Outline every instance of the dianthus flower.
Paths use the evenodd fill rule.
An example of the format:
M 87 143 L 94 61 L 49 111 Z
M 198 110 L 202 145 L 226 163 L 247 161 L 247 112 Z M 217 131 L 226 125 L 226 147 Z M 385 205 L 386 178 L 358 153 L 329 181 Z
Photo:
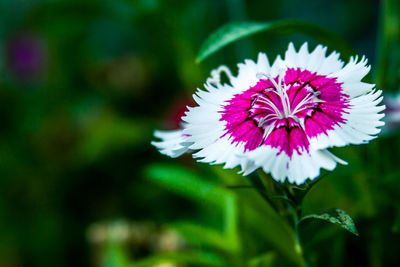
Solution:
M 156 131 L 154 135 L 162 141 L 152 143 L 163 153 L 172 157 L 176 157 L 188 151 L 194 151 L 193 157 L 202 162 L 213 164 L 224 164 L 224 168 L 241 167 L 241 171 L 245 176 L 259 168 L 270 174 L 277 181 L 283 182 L 287 179 L 291 183 L 302 184 L 308 179 L 315 179 L 319 174 L 321 168 L 333 170 L 338 163 L 347 164 L 327 150 L 331 147 L 339 147 L 351 144 L 362 144 L 374 139 L 380 131 L 379 127 L 384 124 L 381 120 L 385 114 L 380 113 L 386 107 L 378 104 L 382 101 L 381 90 L 375 90 L 374 85 L 361 81 L 370 69 L 365 58 L 352 57 L 346 65 L 339 58 L 339 53 L 333 52 L 326 57 L 327 48 L 319 45 L 310 53 L 306 42 L 297 53 L 291 42 L 283 60 L 279 55 L 271 66 L 265 53 L 259 53 L 257 63 L 249 59 L 238 65 L 239 72 L 236 78 L 225 65 L 211 72 L 211 76 L 204 86 L 206 91 L 199 89 L 193 96 L 198 105 L 189 109 L 182 118 L 183 122 L 181 129 L 173 131 Z M 223 71 L 229 79 L 230 84 L 220 83 L 220 75 Z

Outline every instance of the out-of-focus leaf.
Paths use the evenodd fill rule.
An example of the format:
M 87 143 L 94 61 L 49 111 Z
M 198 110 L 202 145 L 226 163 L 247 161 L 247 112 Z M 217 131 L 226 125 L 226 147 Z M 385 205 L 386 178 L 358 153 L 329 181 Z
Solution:
M 147 176 L 152 180 L 179 194 L 187 197 L 203 205 L 212 205 L 220 209 L 224 219 L 222 232 L 207 228 L 186 223 L 175 226 L 176 230 L 180 231 L 188 241 L 192 240 L 203 245 L 210 245 L 236 253 L 240 250 L 240 243 L 238 233 L 238 224 L 237 203 L 235 195 L 228 190 L 216 186 L 203 180 L 194 173 L 181 167 L 158 164 L 153 164 L 147 170 Z
M 266 253 L 251 259 L 248 263 L 248 266 L 253 267 L 264 267 L 273 266 L 273 264 L 276 258 L 276 254 L 273 252 L 268 252 Z
M 395 217 L 392 227 L 392 231 L 395 233 L 400 233 L 400 208 L 397 208 L 395 212 Z
M 338 35 L 322 27 L 308 22 L 296 20 L 280 20 L 273 22 L 235 22 L 224 25 L 209 36 L 202 45 L 198 54 L 196 61 L 198 63 L 229 44 L 251 35 L 265 31 L 265 32 L 284 33 L 288 34 L 295 33 L 303 33 L 322 43 L 327 45 L 331 48 L 341 52 L 343 57 L 348 57 L 354 53 L 354 49 L 344 40 Z
M 111 243 L 107 246 L 107 248 L 105 252 L 104 252 L 102 260 L 103 260 L 103 266 L 108 267 L 118 267 L 127 266 L 129 261 L 128 253 L 126 252 L 124 248 L 121 244 Z
M 227 196 L 233 197 L 233 194 L 227 190 L 218 187 L 201 179 L 198 175 L 182 167 L 163 164 L 152 164 L 147 169 L 147 175 L 151 180 L 160 184 L 178 193 L 201 203 L 209 202 L 221 207 L 225 205 L 224 201 Z
M 274 249 L 280 253 L 278 254 L 283 256 L 295 266 L 302 266 L 302 260 L 295 251 L 295 242 L 293 229 L 288 224 L 280 215 L 275 212 L 271 206 L 266 203 L 264 199 L 252 189 L 252 191 L 247 191 L 251 189 L 243 189 L 241 190 L 235 190 L 238 195 L 238 200 L 241 205 L 241 215 L 242 223 L 247 226 L 247 231 L 253 232 L 256 239 L 266 244 L 271 244 Z
M 240 203 L 244 213 L 244 220 L 252 225 L 257 233 L 258 237 L 275 245 L 280 253 L 299 266 L 301 262 L 294 250 L 294 245 L 293 233 L 290 228 L 276 212 L 260 198 L 255 190 L 251 188 L 251 192 L 240 190 L 235 194 L 230 190 L 220 188 L 203 180 L 193 172 L 181 167 L 157 164 L 153 164 L 147 168 L 147 176 L 152 180 L 176 192 L 204 205 L 213 205 L 221 210 L 224 215 L 224 230 L 221 232 L 201 226 L 185 223 L 176 224 L 175 229 L 182 234 L 186 240 L 194 245 L 210 246 L 234 253 L 240 249 L 240 243 L 238 232 L 237 203 Z
M 230 235 L 225 235 L 219 231 L 215 230 L 211 228 L 198 225 L 194 224 L 190 222 L 179 222 L 171 225 L 172 228 L 179 232 L 181 235 L 185 237 L 185 241 L 191 244 L 204 246 L 221 249 L 226 251 L 230 251 L 234 252 L 236 250 L 236 246 L 235 242 L 230 242 Z
M 381 22 L 378 39 L 378 66 L 376 75 L 378 88 L 384 88 L 389 91 L 396 92 L 398 89 L 398 84 L 400 80 L 400 76 L 398 71 L 400 67 L 400 52 L 398 48 L 400 44 L 400 2 L 395 0 L 387 0 L 382 2 L 381 15 Z
M 277 211 L 277 207 L 268 194 L 273 192 L 275 192 L 270 190 L 272 185 L 273 184 L 267 182 L 270 181 L 266 179 L 267 183 L 263 183 L 261 175 L 265 175 L 264 174 L 259 175 L 255 175 L 253 174 L 248 176 L 248 179 L 251 184 L 258 192 L 270 205 L 273 208 Z
M 227 266 L 226 262 L 225 262 L 219 257 L 213 254 L 201 252 L 180 251 L 182 252 L 169 252 L 156 254 L 131 264 L 128 266 L 135 267 L 142 267 L 154 266 L 160 264 L 167 264 L 167 263 L 171 264 L 182 263 L 201 266 Z
M 128 147 L 131 149 L 140 147 L 150 142 L 152 128 L 151 124 L 139 119 L 131 119 L 131 120 L 119 118 L 111 114 L 105 114 L 96 119 L 95 121 L 89 124 L 84 134 L 80 148 L 80 156 L 84 159 L 90 161 L 98 160 L 100 158 L 112 152 L 119 151 L 127 148 Z
M 355 226 L 353 219 L 344 211 L 340 209 L 336 209 L 335 208 L 331 209 L 327 209 L 315 214 L 308 215 L 302 218 L 301 221 L 308 219 L 314 218 L 327 221 L 331 223 L 340 225 L 341 227 L 354 234 L 358 237 L 358 232 Z

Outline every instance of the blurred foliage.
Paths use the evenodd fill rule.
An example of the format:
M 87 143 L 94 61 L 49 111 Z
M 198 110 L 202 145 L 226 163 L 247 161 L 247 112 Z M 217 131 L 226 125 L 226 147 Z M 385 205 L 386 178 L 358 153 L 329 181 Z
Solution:
M 223 26 L 209 36 L 201 47 L 196 62 L 198 63 L 225 46 L 248 36 L 261 32 L 292 33 L 303 33 L 314 38 L 323 44 L 341 53 L 342 56 L 346 58 L 353 55 L 354 51 L 350 45 L 336 34 L 314 24 L 298 20 L 279 20 L 281 21 L 269 22 L 234 22 Z
M 399 10 L 397 0 L 276 1 L 212 0 L 171 1 L 151 0 L 1 0 L 0 5 L 0 187 L 0 266 L 265 266 L 291 266 L 300 263 L 293 246 L 293 232 L 236 171 L 196 163 L 188 156 L 173 160 L 161 156 L 150 144 L 154 128 L 172 129 L 195 88 L 202 86 L 211 69 L 225 63 L 236 72 L 235 64 L 247 58 L 254 59 L 259 51 L 267 52 L 270 59 L 283 52 L 290 40 L 298 46 L 306 40 L 312 48 L 319 41 L 301 33 L 284 35 L 274 32 L 265 32 L 229 45 L 200 64 L 194 62 L 203 41 L 220 26 L 232 21 L 279 21 L 283 19 L 294 19 L 316 24 L 340 36 L 354 47 L 356 52 L 368 56 L 375 76 L 367 77 L 385 90 L 399 90 Z M 301 236 L 311 264 L 318 266 L 395 266 L 399 262 L 400 196 L 400 171 L 398 165 L 400 141 L 397 133 L 374 141 L 367 145 L 335 149 L 334 153 L 349 162 L 349 166 L 340 166 L 315 185 L 305 199 L 305 215 L 332 207 L 346 210 L 355 221 L 360 237 L 353 236 L 339 227 L 315 220 L 307 220 L 301 226 Z M 166 230 L 174 231 L 185 244 L 170 250 L 158 247 Z

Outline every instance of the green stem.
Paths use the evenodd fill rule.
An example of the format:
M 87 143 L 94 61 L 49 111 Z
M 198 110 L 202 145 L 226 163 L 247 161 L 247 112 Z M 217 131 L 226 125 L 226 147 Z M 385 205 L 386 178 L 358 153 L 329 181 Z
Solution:
M 286 197 L 282 195 L 283 191 L 281 187 L 280 188 L 280 183 L 278 183 L 269 175 L 268 175 L 261 170 L 257 170 L 258 176 L 259 176 L 261 181 L 266 189 L 268 196 L 269 194 L 269 199 L 272 204 L 277 212 L 279 214 L 284 217 L 287 217 L 287 212 L 285 204 L 281 201 L 275 201 L 275 202 L 272 200 L 279 200 L 292 201 Z
M 262 197 L 263 199 L 267 201 L 272 208 L 279 214 L 279 210 L 277 206 L 271 198 L 270 196 L 270 192 L 266 191 L 269 189 L 265 184 L 262 177 L 261 172 L 258 172 L 258 176 L 259 177 L 250 175 L 249 178 L 249 180 L 252 185 L 258 192 Z
M 302 201 L 306 194 L 314 184 L 306 184 L 302 186 L 287 184 L 282 184 L 273 180 L 270 176 L 261 171 L 257 171 L 259 180 L 254 180 L 250 179 L 253 184 L 268 202 L 282 217 L 286 218 L 293 229 L 294 237 L 294 249 L 305 267 L 309 266 L 305 258 L 304 251 L 300 238 L 299 230 L 299 226 L 302 216 Z M 282 200 L 273 202 L 275 201 L 272 200 Z
M 294 195 L 293 188 L 289 186 L 285 192 L 287 198 L 296 200 L 298 201 L 292 201 L 293 204 L 291 204 L 287 206 L 289 210 L 292 217 L 292 222 L 294 233 L 294 249 L 295 251 L 302 260 L 303 266 L 307 267 L 309 265 L 308 264 L 305 258 L 304 251 L 303 247 L 301 243 L 299 231 L 299 224 L 301 220 L 302 212 L 302 202 L 304 195 L 300 198 L 296 199 Z
M 295 230 L 294 235 L 295 244 L 294 245 L 295 251 L 303 261 L 303 265 L 306 266 L 307 266 L 306 262 L 304 258 L 303 249 L 301 243 L 299 234 L 297 225 L 294 230 Z
M 304 251 L 302 246 L 301 243 L 297 227 L 295 230 L 295 242 L 294 246 L 295 250 L 298 255 L 302 260 L 303 265 L 304 267 L 308 267 L 309 266 L 307 261 L 306 260 L 304 256 Z

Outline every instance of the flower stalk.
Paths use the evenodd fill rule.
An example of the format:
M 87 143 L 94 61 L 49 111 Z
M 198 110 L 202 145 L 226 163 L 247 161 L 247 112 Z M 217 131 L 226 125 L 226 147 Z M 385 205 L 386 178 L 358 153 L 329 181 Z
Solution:
M 299 225 L 302 220 L 302 202 L 307 193 L 315 183 L 311 184 L 305 184 L 302 186 L 293 185 L 288 183 L 284 184 L 277 182 L 270 176 L 259 170 L 257 172 L 259 178 L 263 183 L 264 187 L 264 193 L 267 197 L 267 201 L 277 213 L 287 220 L 288 224 L 292 227 L 294 238 L 294 249 L 296 253 L 302 261 L 303 266 L 308 266 L 305 256 L 303 247 L 301 242 L 299 230 Z

